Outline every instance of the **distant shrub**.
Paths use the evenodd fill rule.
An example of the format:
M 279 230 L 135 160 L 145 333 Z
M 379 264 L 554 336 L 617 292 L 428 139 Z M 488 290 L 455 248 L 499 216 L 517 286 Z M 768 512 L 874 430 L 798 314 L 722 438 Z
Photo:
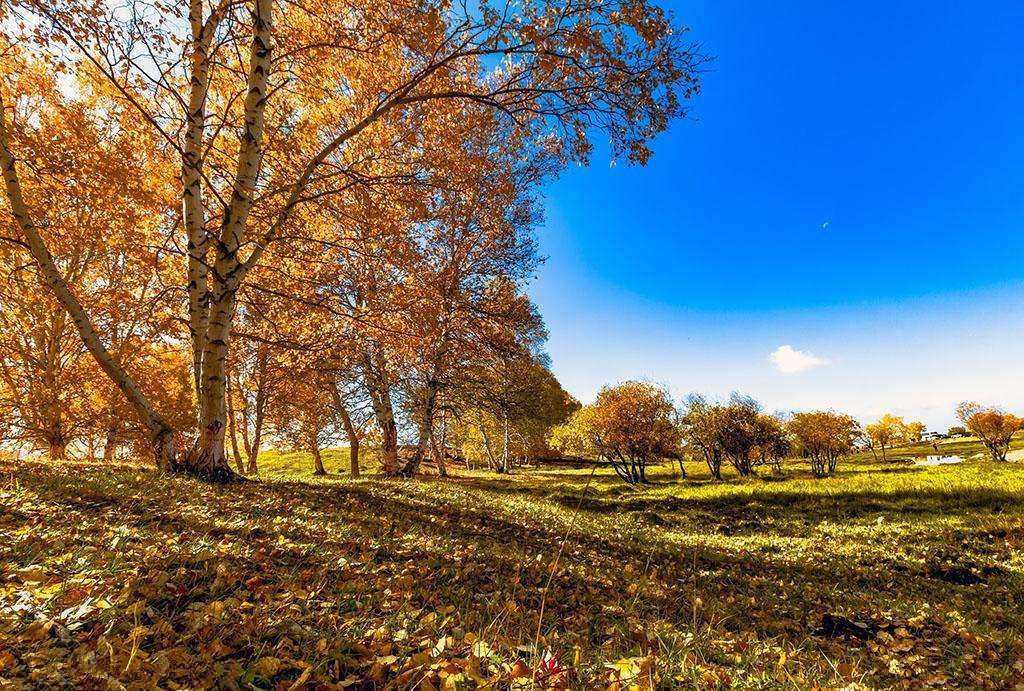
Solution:
M 634 381 L 603 388 L 598 395 L 596 402 L 575 411 L 567 422 L 552 429 L 550 436 L 551 446 L 561 451 L 597 457 L 610 464 L 621 479 L 630 484 L 646 483 L 646 469 L 649 462 L 659 458 L 680 458 L 681 433 L 677 418 L 677 412 L 666 391 L 655 385 Z
M 1006 461 L 1007 452 L 1014 433 L 1024 428 L 1024 418 L 1003 411 L 993 407 L 987 408 L 975 403 L 967 402 L 960 404 L 957 410 L 958 416 L 972 434 L 980 438 L 992 457 L 996 461 Z
M 787 425 L 810 460 L 813 474 L 818 478 L 834 473 L 839 460 L 853 450 L 855 442 L 861 433 L 858 423 L 850 416 L 827 411 L 795 413 Z
M 882 459 L 886 460 L 886 449 L 907 440 L 907 426 L 902 417 L 891 414 L 885 414 L 877 422 L 866 425 L 864 431 L 871 446 L 873 455 L 877 447 L 882 451 Z
M 906 424 L 905 431 L 907 441 L 914 443 L 920 442 L 924 435 L 926 428 L 922 422 L 917 421 L 913 421 Z
M 756 465 L 769 464 L 778 471 L 781 460 L 789 453 L 790 444 L 781 421 L 776 417 L 762 413 L 759 404 L 752 398 L 734 393 L 727 404 L 713 404 L 695 393 L 687 399 L 682 418 L 684 435 L 688 447 L 703 456 L 713 477 L 721 480 L 721 467 L 723 459 L 727 460 L 742 477 L 753 473 Z

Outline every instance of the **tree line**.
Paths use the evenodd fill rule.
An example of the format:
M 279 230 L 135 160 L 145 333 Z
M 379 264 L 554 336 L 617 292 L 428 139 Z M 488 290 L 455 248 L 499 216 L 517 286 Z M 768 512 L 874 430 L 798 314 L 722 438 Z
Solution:
M 726 402 L 714 402 L 697 393 L 686 397 L 680 407 L 674 404 L 666 388 L 646 382 L 631 381 L 602 388 L 594 402 L 575 411 L 567 421 L 551 429 L 550 444 L 564 453 L 599 459 L 609 464 L 623 481 L 632 484 L 647 483 L 647 467 L 654 462 L 675 461 L 682 476 L 686 476 L 685 459 L 703 459 L 712 478 L 721 481 L 723 465 L 729 465 L 742 477 L 753 475 L 760 466 L 781 474 L 781 462 L 788 458 L 805 458 L 813 475 L 820 478 L 834 474 L 840 461 L 853 453 L 870 450 L 877 460 L 879 449 L 885 461 L 886 448 L 921 441 L 925 428 L 921 422 L 904 423 L 901 417 L 889 414 L 863 427 L 853 416 L 829 410 L 806 411 L 783 414 L 767 414 L 754 398 L 734 393 Z M 967 402 L 959 405 L 956 413 L 967 431 L 979 438 L 995 461 L 1005 461 L 1013 435 L 1024 428 L 1024 419 L 993 407 Z

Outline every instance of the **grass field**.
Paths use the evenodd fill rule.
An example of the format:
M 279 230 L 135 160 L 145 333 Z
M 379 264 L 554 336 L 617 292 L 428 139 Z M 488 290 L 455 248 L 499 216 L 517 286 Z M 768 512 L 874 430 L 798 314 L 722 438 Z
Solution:
M 295 454 L 266 454 L 261 481 L 216 488 L 134 467 L 0 463 L 0 688 L 181 688 L 276 689 L 537 687 L 734 689 L 881 688 L 1024 689 L 1024 465 L 975 460 L 976 441 L 943 444 L 973 458 L 962 464 L 928 467 L 858 458 L 841 465 L 838 476 L 816 481 L 799 462 L 786 465 L 784 475 L 712 482 L 698 463 L 680 480 L 669 466 L 657 469 L 652 487 L 629 489 L 602 471 L 554 468 L 499 477 L 476 471 L 452 480 L 310 479 L 311 465 Z M 899 459 L 935 453 L 931 446 L 918 445 L 895 453 Z M 348 463 L 340 450 L 326 462 L 332 472 Z

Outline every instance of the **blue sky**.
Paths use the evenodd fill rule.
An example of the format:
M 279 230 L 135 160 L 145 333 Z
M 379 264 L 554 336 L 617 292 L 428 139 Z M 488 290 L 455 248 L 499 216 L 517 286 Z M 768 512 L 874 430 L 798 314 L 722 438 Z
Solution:
M 890 409 L 940 429 L 952 424 L 952 407 L 965 397 L 1024 410 L 1024 43 L 1024 4 L 1017 2 L 874 2 L 846 3 L 705 0 L 668 5 L 715 59 L 690 115 L 656 140 L 654 158 L 644 169 L 612 165 L 600 150 L 589 167 L 569 170 L 548 189 L 547 222 L 538 235 L 548 260 L 530 291 L 548 322 L 553 369 L 569 390 L 586 402 L 605 383 L 639 377 L 664 383 L 679 395 L 695 390 L 718 396 L 737 390 L 757 396 L 770 410 L 834 407 L 867 419 Z M 787 344 L 781 358 L 783 372 L 769 356 Z

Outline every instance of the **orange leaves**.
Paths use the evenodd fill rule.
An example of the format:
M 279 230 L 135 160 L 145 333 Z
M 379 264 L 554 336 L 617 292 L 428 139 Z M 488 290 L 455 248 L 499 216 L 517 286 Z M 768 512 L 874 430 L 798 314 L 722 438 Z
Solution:
M 614 153 L 643 164 L 649 154 L 646 143 L 684 110 L 680 104 L 693 94 L 703 56 L 671 40 L 664 12 L 644 2 L 529 2 L 501 11 L 452 3 L 345 3 L 332 0 L 173 3 L 162 0 L 138 0 L 130 13 L 80 0 L 19 0 L 2 28 L 8 44 L 26 43 L 36 72 L 25 88 L 40 101 L 15 144 L 21 158 L 39 163 L 25 182 L 52 249 L 33 250 L 108 380 L 98 377 L 87 392 L 59 392 L 38 408 L 67 409 L 78 400 L 92 400 L 71 424 L 105 436 L 109 457 L 121 442 L 127 407 L 115 389 L 126 392 L 161 466 L 169 465 L 167 437 L 192 430 L 196 419 L 220 431 L 203 436 L 203 453 L 214 460 L 206 479 L 230 477 L 223 455 L 225 369 L 242 320 L 250 337 L 274 340 L 286 351 L 328 351 L 327 362 L 376 357 L 380 373 L 369 386 L 378 403 L 393 394 L 393 382 L 404 381 L 420 434 L 417 459 L 430 433 L 435 399 L 471 368 L 503 356 L 530 357 L 545 336 L 542 321 L 522 290 L 539 263 L 532 233 L 540 219 L 539 187 L 571 159 L 586 160 L 594 129 L 609 135 Z M 314 396 L 296 395 L 301 404 L 277 411 L 279 432 L 318 457 L 327 413 Z M 26 435 L 62 456 L 68 440 L 62 415 L 49 414 Z M 74 69 L 74 98 L 62 96 L 52 74 Z M 394 414 L 378 414 L 393 465 Z M 190 401 L 189 365 L 164 355 L 191 352 L 197 401 Z M 183 285 L 177 262 L 184 254 L 189 268 Z M 43 317 L 63 313 L 48 301 Z M 87 379 L 60 371 L 62 382 Z M 81 290 L 84 307 L 70 296 Z M 325 369 L 323 360 L 303 367 Z
M 1024 418 L 993 408 L 975 410 L 963 420 L 968 430 L 983 440 L 994 460 L 1001 461 L 1006 460 L 1006 455 L 1009 445 L 1014 433 L 1024 428 Z
M 804 449 L 811 460 L 813 474 L 819 477 L 832 473 L 836 467 L 838 459 L 852 452 L 854 443 L 860 434 L 859 425 L 851 416 L 828 411 L 795 413 L 787 424 L 787 429 L 796 439 L 799 448 Z
M 645 482 L 644 469 L 647 463 L 662 458 L 678 456 L 682 439 L 676 411 L 665 390 L 654 385 L 640 382 L 626 382 L 615 386 L 604 387 L 599 393 L 595 403 L 577 410 L 567 422 L 551 430 L 551 445 L 565 452 L 589 456 L 596 456 L 612 464 L 618 474 L 629 483 Z

